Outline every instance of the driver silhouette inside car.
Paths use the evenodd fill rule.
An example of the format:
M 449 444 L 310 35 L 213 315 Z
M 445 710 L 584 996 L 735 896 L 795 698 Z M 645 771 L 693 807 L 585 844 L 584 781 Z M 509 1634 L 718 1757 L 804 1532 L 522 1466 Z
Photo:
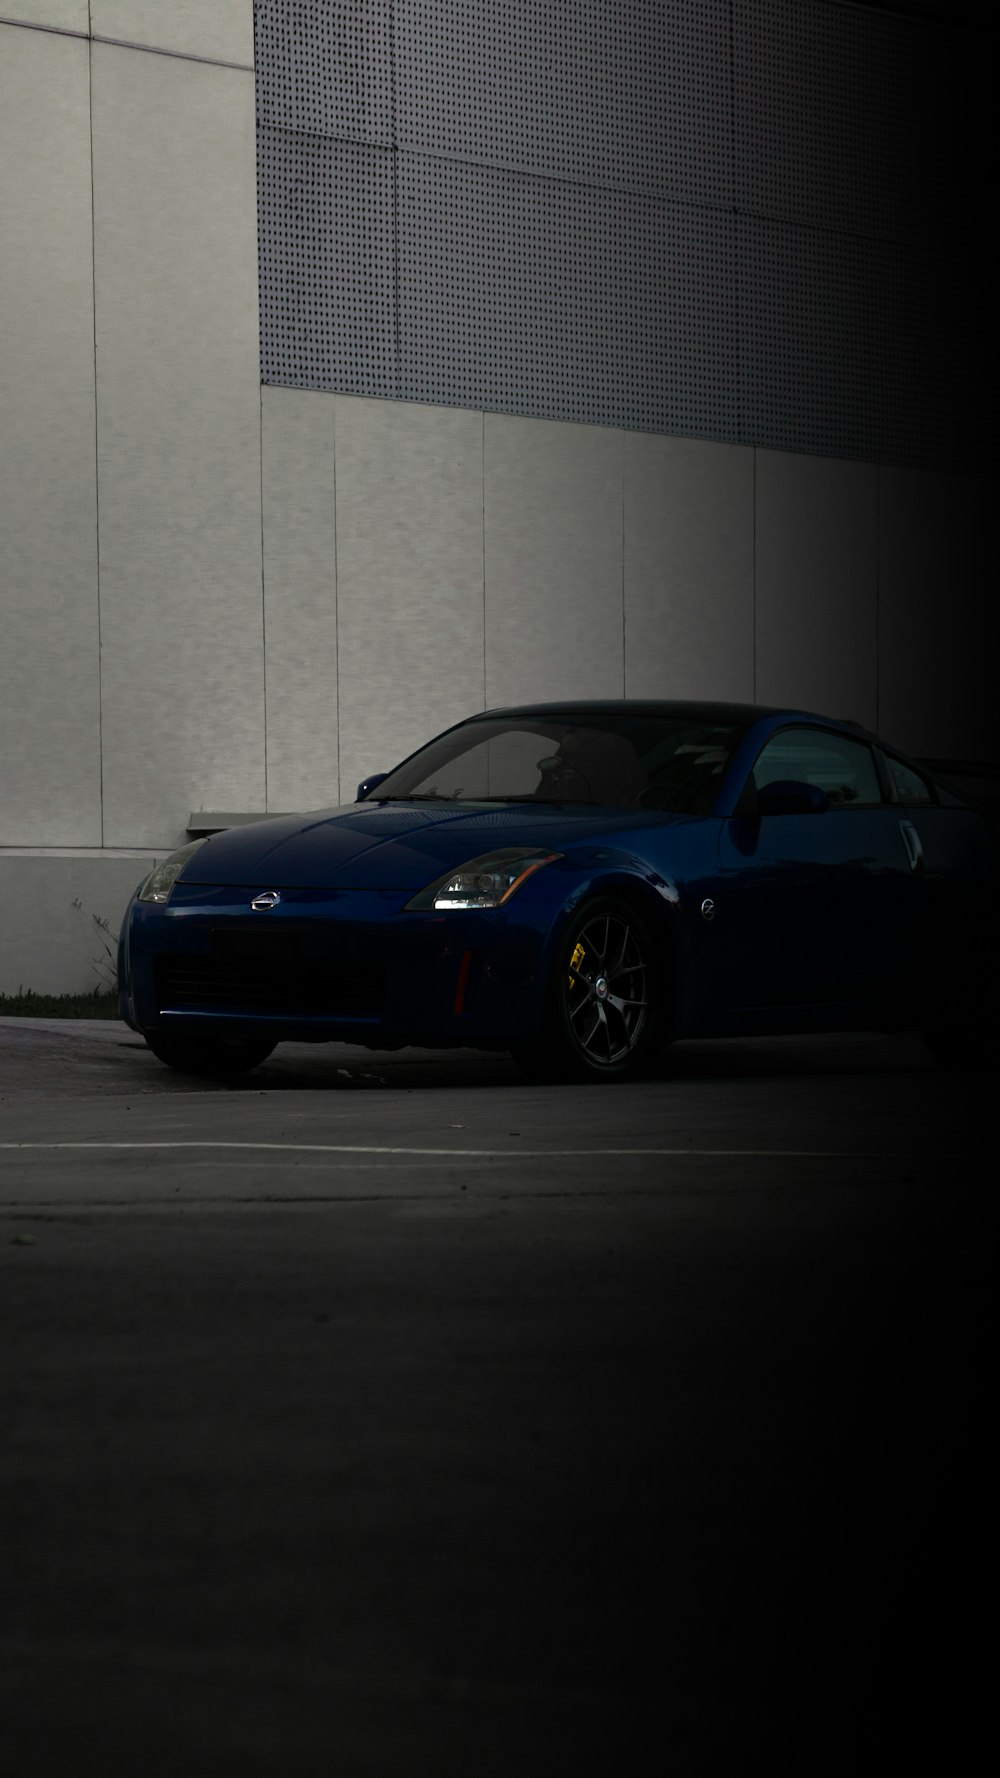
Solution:
M 646 785 L 647 776 L 630 742 L 621 735 L 596 729 L 578 728 L 570 731 L 563 737 L 555 754 L 537 762 L 542 777 L 533 794 L 533 800 L 579 802 L 602 806 L 634 806 Z

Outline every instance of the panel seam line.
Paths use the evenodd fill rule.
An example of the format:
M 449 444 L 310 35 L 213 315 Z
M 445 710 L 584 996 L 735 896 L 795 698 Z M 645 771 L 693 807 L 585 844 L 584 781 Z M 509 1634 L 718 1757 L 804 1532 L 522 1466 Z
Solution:
M 341 681 L 339 639 L 339 517 L 337 495 L 337 471 L 339 404 L 340 396 L 334 392 L 333 399 L 333 492 L 334 537 L 333 550 L 334 585 L 333 590 L 335 666 L 337 777 L 337 802 L 342 805 L 343 797 L 341 737 Z
M 483 710 L 487 709 L 487 582 L 485 501 L 486 479 L 486 409 L 481 411 L 481 538 L 482 560 L 482 616 L 483 630 L 482 653 L 483 694 Z
M 261 609 L 262 681 L 264 811 L 269 811 L 268 706 L 267 642 L 266 630 L 266 573 L 265 560 L 263 407 L 264 371 L 262 350 L 263 338 L 261 315 L 263 307 L 261 268 L 261 252 L 259 148 L 259 135 L 255 129 L 255 190 L 257 221 L 258 358 L 259 370 L 258 392 L 260 535 Z M 257 7 L 253 7 L 254 56 L 257 63 Z M 255 74 L 255 126 L 257 113 L 257 83 Z
M 395 362 L 393 366 L 392 384 L 397 399 L 402 399 L 403 382 L 401 348 L 400 289 L 400 215 L 399 192 L 399 152 L 397 120 L 395 16 L 395 5 L 389 7 L 388 23 L 392 174 L 393 232 L 392 274 L 393 278 L 393 309 Z
M 672 206 L 694 212 L 735 217 L 800 234 L 826 238 L 836 242 L 847 241 L 878 245 L 900 252 L 918 253 L 923 257 L 946 259 L 950 250 L 946 247 L 936 254 L 927 236 L 915 233 L 893 234 L 796 217 L 763 208 L 748 209 L 736 201 L 735 188 L 728 197 L 686 196 L 676 191 L 625 183 L 611 184 L 599 179 L 526 167 L 515 163 L 405 144 L 371 141 L 365 138 L 272 121 L 262 116 L 259 127 L 277 134 L 307 137 L 320 142 L 338 142 L 378 150 L 395 158 L 404 155 L 485 171 L 510 174 L 550 185 L 600 192 L 607 195 L 637 198 L 665 208 Z
M 105 847 L 105 821 L 103 755 L 103 646 L 101 590 L 100 502 L 98 395 L 96 267 L 96 209 L 95 198 L 93 96 L 93 63 L 92 52 L 88 43 L 88 98 L 90 150 L 92 301 L 94 384 L 94 441 L 95 559 L 98 687 L 98 776 L 101 849 Z M 88 24 L 90 15 L 90 5 L 88 0 Z
M 259 384 L 259 391 L 260 542 L 261 586 L 262 687 L 263 715 L 263 753 L 264 809 L 269 810 L 268 767 L 268 697 L 267 674 L 266 607 L 266 590 L 264 516 L 263 435 L 263 385 Z
M 145 44 L 95 33 L 89 29 L 85 32 L 66 27 L 8 16 L 0 14 L 0 25 L 35 30 L 50 34 L 117 47 L 123 47 L 138 51 L 207 65 L 254 73 L 254 67 L 220 58 L 205 56 L 155 45 Z
M 740 345 L 741 313 L 740 307 L 741 281 L 739 211 L 737 199 L 737 96 L 735 0 L 729 0 L 729 34 L 730 160 L 730 201 L 728 211 L 732 224 L 731 263 L 733 267 L 733 359 L 735 394 L 735 426 L 736 440 L 741 444 L 745 442 L 748 429 L 744 425 L 744 402 Z
M 755 443 L 753 448 L 752 551 L 752 614 L 753 636 L 752 667 L 752 702 L 757 703 L 758 628 L 757 611 L 757 581 L 758 577 L 757 542 L 757 518 L 758 496 L 757 478 L 758 462 L 758 447 Z
M 875 733 L 881 733 L 880 682 L 881 633 L 880 610 L 881 523 L 881 465 L 876 461 L 875 468 L 875 514 L 876 520 L 875 543 Z
M 626 470 L 625 466 L 626 450 L 626 433 L 623 427 L 620 431 L 620 493 L 621 577 L 620 581 L 621 601 L 622 657 L 622 696 L 627 697 L 627 678 L 626 651 L 627 637 L 625 565 L 626 547 Z

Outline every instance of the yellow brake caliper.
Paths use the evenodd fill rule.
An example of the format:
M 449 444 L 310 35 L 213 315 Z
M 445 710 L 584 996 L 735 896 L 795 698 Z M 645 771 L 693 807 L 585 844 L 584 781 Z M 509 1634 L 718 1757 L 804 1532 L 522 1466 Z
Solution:
M 575 977 L 572 971 L 579 971 L 582 966 L 586 953 L 581 943 L 577 943 L 570 960 L 570 973 L 568 979 L 569 987 L 571 991 L 575 984 Z

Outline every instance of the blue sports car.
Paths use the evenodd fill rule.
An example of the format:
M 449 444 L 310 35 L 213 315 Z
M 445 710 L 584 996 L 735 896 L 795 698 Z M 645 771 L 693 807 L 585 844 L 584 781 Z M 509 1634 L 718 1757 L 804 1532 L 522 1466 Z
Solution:
M 120 1013 L 162 1061 L 185 1071 L 228 1074 L 254 1067 L 283 1039 L 354 1042 L 385 1049 L 409 1044 L 509 1049 L 530 1074 L 551 1078 L 621 1079 L 640 1068 L 652 1049 L 676 1038 L 817 1030 L 918 1029 L 943 1063 L 984 1060 L 994 1040 L 999 865 L 996 820 L 921 767 L 855 725 L 795 710 L 726 703 L 592 701 L 492 710 L 451 727 L 390 772 L 363 781 L 353 806 L 272 818 L 194 841 L 154 868 L 124 914 L 119 956 Z

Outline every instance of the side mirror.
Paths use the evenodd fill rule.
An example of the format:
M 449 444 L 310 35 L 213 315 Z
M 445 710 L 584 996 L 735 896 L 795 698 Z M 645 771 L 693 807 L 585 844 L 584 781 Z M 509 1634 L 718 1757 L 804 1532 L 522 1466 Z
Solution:
M 792 780 L 777 780 L 760 787 L 757 794 L 757 812 L 760 816 L 779 815 L 815 814 L 824 812 L 830 807 L 826 791 L 802 781 Z
M 356 801 L 360 802 L 366 799 L 372 791 L 376 788 L 388 777 L 388 773 L 383 772 L 371 775 L 360 782 L 357 788 Z

